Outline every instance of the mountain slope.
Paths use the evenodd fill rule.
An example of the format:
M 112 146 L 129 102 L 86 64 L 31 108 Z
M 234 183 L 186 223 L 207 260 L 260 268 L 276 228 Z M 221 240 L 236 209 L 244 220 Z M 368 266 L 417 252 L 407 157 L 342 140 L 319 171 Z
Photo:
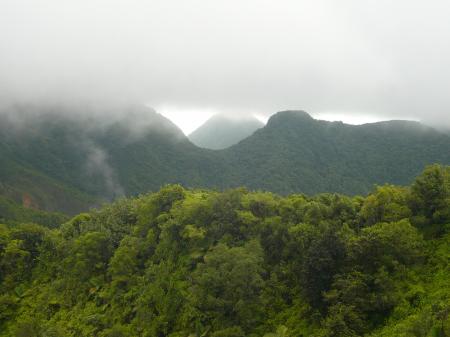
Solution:
M 0 156 L 1 160 L 0 171 L 0 196 L 4 196 L 11 199 L 27 208 L 32 208 L 41 209 L 49 211 L 60 211 L 69 214 L 75 214 L 96 205 L 100 204 L 101 200 L 90 194 L 82 191 L 75 186 L 71 186 L 62 181 L 48 175 L 39 170 L 31 164 L 21 161 L 13 155 L 19 151 L 18 149 L 5 151 L 0 144 Z M 4 216 L 3 212 L 0 216 Z
M 353 126 L 341 123 L 316 120 L 303 111 L 284 111 L 274 115 L 265 127 L 237 145 L 225 151 L 233 171 L 230 178 L 236 185 L 245 185 L 251 188 L 261 188 L 283 193 L 302 192 L 308 193 L 327 192 L 367 193 L 374 184 L 392 183 L 397 184 L 406 184 L 429 163 L 436 162 L 450 164 L 450 137 L 416 122 L 402 121 L 392 121 Z
M 254 117 L 248 117 L 240 119 L 230 118 L 223 115 L 215 115 L 209 119 L 197 129 L 188 136 L 191 142 L 200 147 L 211 149 L 223 149 L 231 146 L 239 142 L 254 133 L 258 129 L 265 125 Z
M 315 120 L 303 111 L 288 111 L 280 112 L 271 117 L 267 125 L 239 143 L 224 150 L 212 150 L 200 148 L 191 143 L 174 124 L 151 109 L 136 106 L 126 108 L 127 117 L 114 117 L 112 112 L 106 117 L 94 119 L 87 114 L 77 117 L 69 113 L 43 113 L 35 117 L 25 116 L 20 123 L 10 121 L 3 115 L 0 125 L 0 194 L 26 205 L 45 210 L 60 211 L 71 214 L 123 195 L 134 195 L 159 189 L 163 184 L 176 183 L 189 187 L 224 189 L 239 186 L 272 191 L 284 194 L 301 192 L 310 194 L 322 192 L 338 192 L 352 194 L 365 194 L 377 183 L 407 184 L 429 163 L 450 164 L 450 137 L 416 122 L 392 121 L 354 126 L 341 123 Z
M 64 107 L 19 107 L 8 113 L 0 115 L 0 155 L 2 159 L 0 170 L 0 193 L 13 199 L 17 202 L 24 203 L 24 197 L 35 207 L 50 210 L 59 210 L 69 213 L 76 213 L 89 207 L 123 194 L 122 188 L 116 176 L 115 169 L 110 166 L 108 150 L 102 147 L 101 143 L 109 142 L 113 146 L 133 140 L 128 133 L 117 134 L 114 140 L 107 137 L 108 133 L 118 123 L 125 130 L 133 128 L 135 137 L 140 135 L 141 130 L 131 123 L 137 120 L 136 116 L 118 121 L 105 122 L 89 117 L 89 114 L 78 116 L 82 111 L 72 111 Z M 169 122 L 165 124 L 158 121 L 158 130 L 169 130 L 173 135 L 176 127 Z M 155 116 L 147 122 L 151 125 L 157 117 L 155 112 L 149 111 Z
M 29 107 L 12 111 L 8 114 L 0 115 L 0 156 L 2 163 L 0 170 L 0 193 L 22 204 L 24 197 L 32 201 L 34 207 L 50 210 L 60 210 L 71 214 L 123 195 L 133 195 L 145 191 L 158 189 L 161 185 L 170 182 L 198 186 L 210 174 L 204 169 L 215 165 L 206 165 L 215 155 L 192 144 L 174 124 L 153 110 L 142 106 L 122 107 L 120 113 L 113 111 L 104 111 L 103 116 L 92 118 L 90 113 L 61 107 Z

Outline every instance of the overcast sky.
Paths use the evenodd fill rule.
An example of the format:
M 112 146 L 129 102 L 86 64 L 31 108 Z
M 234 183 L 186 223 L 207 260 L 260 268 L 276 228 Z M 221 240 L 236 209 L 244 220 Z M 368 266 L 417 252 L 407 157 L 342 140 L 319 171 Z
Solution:
M 421 1 L 411 0 L 308 0 L 193 0 L 0 0 L 0 101 L 4 103 L 15 101 L 51 100 L 76 101 L 83 100 L 144 102 L 176 120 L 187 132 L 210 115 L 217 112 L 232 114 L 256 114 L 264 118 L 277 111 L 288 109 L 303 109 L 316 116 L 353 122 L 400 118 L 422 120 L 427 123 L 450 126 L 450 2 L 434 0 Z

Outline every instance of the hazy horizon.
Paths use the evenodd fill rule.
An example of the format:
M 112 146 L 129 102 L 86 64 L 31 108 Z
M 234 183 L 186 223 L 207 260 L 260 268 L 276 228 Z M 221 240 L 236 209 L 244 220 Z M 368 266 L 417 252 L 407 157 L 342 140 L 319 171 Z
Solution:
M 90 122 L 89 128 L 102 128 L 116 122 L 126 123 L 130 131 L 134 130 L 138 134 L 152 125 L 155 113 L 162 115 L 182 131 L 184 135 L 188 136 L 201 127 L 209 120 L 217 116 L 233 120 L 255 119 L 265 125 L 272 116 L 283 111 L 304 111 L 314 119 L 332 122 L 338 121 L 351 125 L 358 125 L 395 120 L 421 121 L 411 118 L 382 118 L 372 115 L 354 115 L 330 113 L 320 113 L 308 111 L 301 109 L 280 109 L 266 115 L 256 114 L 228 114 L 212 110 L 201 111 L 191 110 L 188 115 L 179 110 L 173 109 L 165 109 L 157 110 L 147 104 L 127 102 L 99 102 L 81 100 L 77 102 L 71 102 L 67 101 L 58 103 L 40 100 L 36 102 L 18 103 L 0 107 L 0 115 L 6 115 L 9 122 L 18 125 L 29 126 L 35 119 L 44 121 L 49 119 L 40 117 L 58 115 L 68 117 L 70 121 Z M 424 125 L 435 127 L 437 126 L 424 123 Z

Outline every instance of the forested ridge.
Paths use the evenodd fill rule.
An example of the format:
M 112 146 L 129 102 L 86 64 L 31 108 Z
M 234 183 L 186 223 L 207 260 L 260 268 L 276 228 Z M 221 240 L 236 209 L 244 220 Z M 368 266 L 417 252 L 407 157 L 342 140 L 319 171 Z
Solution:
M 120 200 L 74 217 L 56 228 L 8 219 L 0 227 L 0 336 L 32 337 L 81 336 L 123 337 L 127 336 L 256 337 L 341 336 L 450 336 L 450 166 L 433 165 L 426 168 L 409 187 L 386 185 L 375 187 L 367 197 L 330 194 L 281 196 L 266 192 L 250 192 L 243 187 L 223 192 L 184 188 L 179 185 L 167 185 L 157 192 Z
M 26 107 L 9 113 L 16 117 L 8 119 L 6 113 L 0 115 L 0 194 L 21 203 L 25 195 L 37 209 L 58 211 L 73 215 L 120 196 L 132 196 L 157 190 L 165 184 L 178 184 L 191 188 L 210 188 L 222 190 L 243 186 L 251 190 L 264 190 L 286 195 L 292 193 L 305 193 L 309 195 L 325 192 L 335 192 L 349 195 L 366 194 L 377 184 L 407 185 L 428 165 L 434 163 L 450 165 L 450 136 L 416 122 L 392 121 L 353 126 L 341 123 L 316 120 L 303 111 L 282 111 L 272 116 L 266 126 L 230 148 L 215 151 L 198 147 L 191 143 L 173 123 L 147 107 L 133 106 L 103 113 L 109 116 L 119 115 L 127 117 L 92 117 L 82 108 L 65 109 L 57 107 Z

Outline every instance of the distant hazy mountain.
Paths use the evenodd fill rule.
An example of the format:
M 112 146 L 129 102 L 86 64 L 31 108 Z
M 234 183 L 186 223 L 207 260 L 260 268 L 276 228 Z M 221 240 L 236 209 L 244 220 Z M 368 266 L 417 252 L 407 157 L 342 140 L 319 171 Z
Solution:
M 3 113 L 0 117 L 0 194 L 27 207 L 73 213 L 121 195 L 134 195 L 156 189 L 167 183 L 179 183 L 187 187 L 202 187 L 227 188 L 241 186 L 283 193 L 301 192 L 310 194 L 320 192 L 340 192 L 350 194 L 367 193 L 376 183 L 408 184 L 428 164 L 435 163 L 450 164 L 450 136 L 415 122 L 391 121 L 354 126 L 341 123 L 315 120 L 303 111 L 288 111 L 280 112 L 271 117 L 267 124 L 236 145 L 223 150 L 211 150 L 198 147 L 191 143 L 173 123 L 151 109 L 140 107 L 128 107 L 126 118 L 106 114 L 103 119 L 94 119 L 85 114 L 78 118 L 69 113 L 39 113 L 37 118 L 30 113 L 9 118 Z
M 196 145 L 203 148 L 214 149 L 224 149 L 238 143 L 239 142 L 252 134 L 258 129 L 264 126 L 262 122 L 255 118 L 250 116 L 240 119 L 232 118 L 222 115 L 215 115 L 209 119 L 202 125 L 188 136 L 191 141 Z

